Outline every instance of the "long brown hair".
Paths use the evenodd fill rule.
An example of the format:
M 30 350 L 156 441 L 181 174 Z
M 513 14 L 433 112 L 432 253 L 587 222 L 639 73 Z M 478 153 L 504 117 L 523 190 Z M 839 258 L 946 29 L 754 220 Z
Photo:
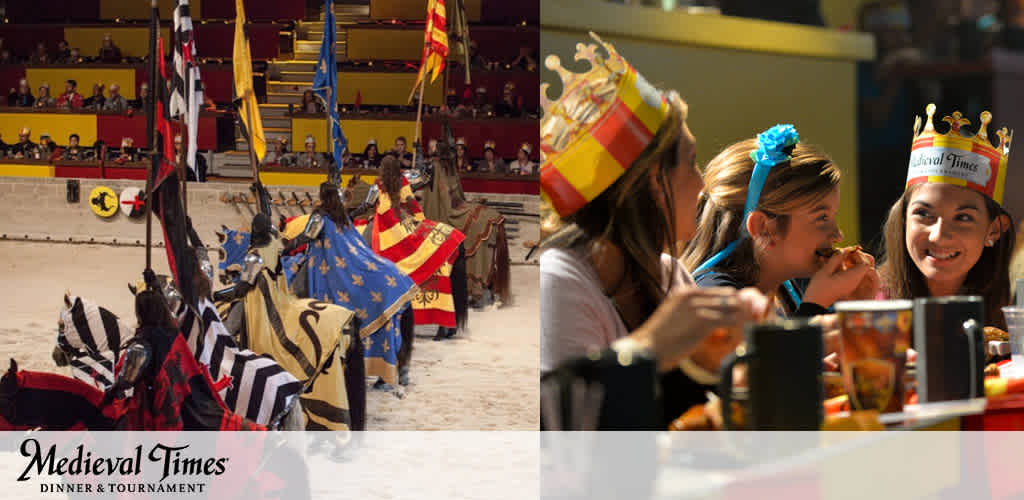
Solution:
M 1009 305 L 1011 297 L 1009 270 L 1016 234 L 1011 215 L 985 195 L 985 206 L 990 222 L 1004 214 L 1011 220 L 1005 231 L 992 247 L 984 247 L 982 254 L 968 273 L 963 285 L 963 294 L 983 296 L 985 304 L 986 323 L 1004 329 L 1006 325 L 1001 307 Z M 917 185 L 911 185 L 890 209 L 884 228 L 884 248 L 879 273 L 887 296 L 896 299 L 910 299 L 930 296 L 926 280 L 911 258 L 906 246 L 907 208 Z
M 682 260 L 687 269 L 694 270 L 734 241 L 740 239 L 743 229 L 743 213 L 750 181 L 755 164 L 750 154 L 758 149 L 758 139 L 748 139 L 729 146 L 707 164 L 704 174 L 705 187 L 698 202 L 696 235 L 685 247 Z M 768 175 L 756 209 L 777 220 L 781 236 L 785 236 L 790 222 L 789 214 L 802 207 L 813 205 L 823 199 L 839 186 L 841 175 L 839 170 L 825 153 L 811 145 L 797 143 L 791 151 L 791 160 L 774 165 Z M 752 238 L 744 238 L 730 255 L 716 265 L 715 270 L 727 274 L 743 285 L 754 285 L 759 281 L 760 271 Z
M 402 175 L 399 161 L 393 155 L 388 155 L 383 158 L 381 162 L 381 173 L 380 177 L 384 188 L 390 199 L 393 206 L 397 206 L 401 202 L 400 193 L 402 186 Z
M 319 209 L 323 213 L 327 215 L 338 227 L 345 227 L 348 223 L 348 219 L 346 210 L 340 196 L 337 185 L 327 182 L 320 184 L 319 195 L 321 203 Z
M 630 286 L 644 318 L 651 315 L 665 297 L 661 254 L 672 246 L 676 239 L 675 201 L 670 181 L 672 174 L 680 164 L 679 150 L 688 107 L 675 92 L 668 92 L 669 116 L 640 155 L 616 182 L 574 214 L 560 221 L 563 228 L 551 236 L 545 247 L 580 248 L 589 259 L 600 241 L 610 242 L 622 252 L 624 260 L 623 277 L 617 285 L 604 292 L 612 297 L 625 286 Z M 626 325 L 632 329 L 639 325 Z

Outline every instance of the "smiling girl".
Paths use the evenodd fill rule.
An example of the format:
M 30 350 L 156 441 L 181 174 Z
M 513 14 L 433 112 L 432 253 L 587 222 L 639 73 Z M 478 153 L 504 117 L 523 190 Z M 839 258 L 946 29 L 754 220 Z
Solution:
M 986 129 L 992 115 L 983 112 L 979 133 L 971 137 L 960 127 L 971 123 L 957 113 L 943 119 L 952 125 L 949 134 L 937 134 L 931 121 L 936 107 L 929 104 L 927 124 L 922 132 L 920 118 L 915 125 L 915 137 L 906 191 L 890 210 L 884 229 L 885 253 L 879 270 L 884 284 L 883 293 L 891 298 L 937 297 L 955 295 L 978 295 L 984 298 L 986 323 L 1005 330 L 1005 321 L 1000 309 L 1010 303 L 1009 267 L 1016 235 L 1011 217 L 1001 206 L 1005 176 L 1000 170 L 1005 168 L 1009 149 L 1009 136 L 1004 128 L 997 133 L 1001 139 L 999 147 L 991 147 Z M 966 158 L 976 162 L 963 169 L 962 163 L 936 164 L 934 158 Z

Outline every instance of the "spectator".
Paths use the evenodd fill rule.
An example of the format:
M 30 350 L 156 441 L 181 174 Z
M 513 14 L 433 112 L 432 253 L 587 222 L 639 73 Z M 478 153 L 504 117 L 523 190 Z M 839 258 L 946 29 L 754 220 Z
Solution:
M 522 99 L 516 96 L 516 86 L 514 82 L 509 81 L 504 85 L 503 92 L 503 96 L 502 100 L 497 107 L 497 115 L 501 117 L 506 117 L 519 118 L 523 116 Z
M 80 48 L 72 48 L 69 55 L 68 59 L 67 64 L 71 64 L 75 65 L 80 64 L 84 62 L 80 54 Z
M 533 175 L 537 165 L 528 158 L 532 150 L 532 146 L 528 143 L 523 143 L 517 151 L 517 159 L 510 164 L 509 170 L 512 175 Z
M 83 101 L 83 106 L 88 109 L 96 111 L 103 109 L 106 99 L 103 94 L 103 85 L 99 83 L 95 83 L 93 87 L 91 96 Z
M 87 152 L 87 159 L 93 159 L 98 161 L 104 158 L 104 150 L 106 146 L 104 141 L 100 140 L 95 141 L 91 150 Z
M 513 60 L 510 64 L 511 67 L 533 72 L 537 71 L 537 64 L 536 57 L 534 57 L 535 51 L 530 46 L 521 46 L 519 50 L 519 54 L 517 58 Z
M 99 62 L 116 64 L 122 62 L 122 57 L 120 49 L 113 43 L 111 34 L 107 32 L 104 36 L 101 47 L 99 51 Z
M 2 49 L 0 52 L 0 64 L 13 64 L 18 63 L 12 55 L 9 49 Z
M 364 149 L 363 156 L 363 168 L 379 168 L 381 159 L 378 151 L 376 139 L 370 139 Z
M 81 148 L 79 143 L 80 139 L 78 134 L 71 134 L 69 137 L 69 144 L 62 154 L 62 160 L 69 160 L 78 161 L 85 160 L 86 154 L 85 150 Z
M 277 137 L 274 142 L 274 149 L 264 157 L 264 164 L 268 165 L 291 166 L 292 164 L 292 159 L 287 150 L 287 138 Z
M 71 56 L 67 40 L 61 40 L 58 44 L 58 49 L 56 55 L 55 53 L 54 62 L 61 64 L 69 64 Z
M 0 158 L 6 157 L 7 155 L 8 150 L 10 146 L 3 141 L 1 137 L 0 139 Z
M 208 94 L 207 95 L 206 89 L 205 82 L 201 82 L 200 88 L 203 94 L 204 102 L 203 110 L 208 111 L 216 111 L 216 104 Z
M 488 101 L 486 87 L 481 86 L 476 89 L 475 96 L 473 114 L 475 118 L 479 116 L 493 116 L 494 108 Z
M 19 132 L 19 142 L 9 148 L 8 152 L 11 157 L 18 159 L 22 159 L 28 156 L 33 156 L 37 150 L 38 145 L 30 141 L 31 130 L 27 127 L 23 127 Z
M 30 65 L 44 65 L 50 63 L 50 58 L 47 51 L 46 46 L 44 42 L 38 42 L 35 53 L 30 57 L 29 62 Z
M 17 107 L 32 107 L 35 102 L 35 97 L 31 94 L 27 79 L 21 79 L 17 90 L 13 89 L 11 93 L 8 97 L 8 106 Z
M 122 140 L 121 149 L 120 153 L 115 161 L 117 164 L 132 163 L 136 161 L 137 151 L 134 145 L 134 140 L 130 137 L 124 137 Z
M 300 107 L 300 112 L 303 113 L 315 114 L 324 112 L 324 108 L 323 106 L 316 97 L 311 89 L 304 90 Z
M 502 158 L 497 157 L 495 150 L 495 143 L 492 139 L 485 143 L 484 150 L 484 159 L 479 162 L 477 169 L 477 171 L 484 173 L 506 174 L 508 173 L 506 165 Z
M 207 165 L 205 156 L 197 152 L 195 159 L 195 164 L 194 169 L 189 167 L 185 156 L 186 152 L 183 146 L 183 140 L 181 135 L 177 134 L 174 138 L 175 158 L 177 163 L 183 167 L 186 171 L 186 179 L 190 182 L 206 182 Z
M 310 135 L 308 135 L 305 140 L 305 151 L 299 155 L 295 163 L 297 167 L 306 168 L 318 168 L 327 166 L 328 161 L 324 155 L 316 152 L 316 146 L 315 139 Z
M 50 86 L 45 82 L 39 87 L 39 94 L 35 101 L 34 106 L 36 108 L 52 108 L 56 106 L 56 99 L 50 95 Z
M 479 50 L 479 46 L 475 40 L 470 40 L 470 65 L 472 69 L 490 69 L 491 65 L 490 61 L 483 57 Z
M 65 86 L 65 92 L 57 99 L 57 107 L 63 109 L 78 110 L 82 108 L 84 102 L 82 96 L 77 91 L 77 82 L 74 80 L 67 80 Z
M 346 148 L 342 155 L 342 168 L 357 168 L 351 154 L 347 148 Z
M 407 142 L 405 136 L 400 136 L 395 139 L 394 147 L 389 154 L 395 156 L 399 161 L 402 169 L 407 169 L 412 168 L 412 154 L 406 151 Z
M 148 84 L 142 83 L 139 89 L 138 98 L 137 98 L 128 102 L 131 108 L 139 110 L 143 110 L 150 100 L 150 96 L 149 91 Z
M 465 139 L 460 137 L 456 141 L 455 152 L 456 150 L 456 158 L 455 165 L 458 172 L 468 172 L 473 170 L 473 166 L 469 161 L 466 155 L 467 150 L 465 142 Z
M 50 156 L 56 148 L 56 144 L 52 140 L 49 134 L 44 132 L 40 136 L 40 142 L 37 147 L 38 151 L 36 155 L 36 159 L 49 159 Z
M 129 106 L 128 101 L 120 93 L 120 86 L 116 83 L 111 83 L 109 90 L 109 99 L 108 97 L 102 106 L 103 111 L 109 111 L 122 113 L 128 110 Z

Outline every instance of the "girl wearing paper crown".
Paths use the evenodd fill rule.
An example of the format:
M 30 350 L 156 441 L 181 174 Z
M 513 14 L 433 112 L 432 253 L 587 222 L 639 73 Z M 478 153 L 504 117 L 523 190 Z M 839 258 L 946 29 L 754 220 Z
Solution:
M 699 286 L 756 287 L 768 296 L 775 296 L 780 316 L 811 316 L 824 313 L 835 301 L 845 298 L 873 298 L 879 288 L 872 257 L 856 248 L 835 251 L 831 248 L 843 238 L 836 221 L 839 204 L 840 171 L 824 153 L 817 148 L 799 142 L 799 136 L 793 125 L 777 125 L 757 136 L 729 146 L 709 162 L 704 175 L 705 186 L 698 205 L 697 234 L 684 251 L 683 263 L 693 271 Z M 803 294 L 791 280 L 811 277 Z M 848 257 L 856 265 L 845 266 Z
M 891 298 L 931 297 L 953 295 L 978 295 L 984 297 L 987 323 L 1005 329 L 1005 320 L 1000 308 L 1010 303 L 1009 265 L 1015 240 L 1014 226 L 1011 217 L 1002 207 L 1007 165 L 1012 135 L 1005 127 L 997 131 L 998 147 L 991 144 L 987 128 L 992 118 L 988 110 L 982 113 L 977 134 L 971 135 L 963 128 L 971 123 L 957 111 L 941 120 L 950 124 L 949 132 L 942 134 L 937 132 L 933 122 L 935 104 L 926 107 L 927 121 L 922 128 L 920 116 L 915 120 L 913 144 L 905 192 L 891 208 L 884 229 L 885 251 L 880 271 L 884 285 L 882 293 Z
M 607 59 L 598 54 L 596 45 L 577 44 L 576 59 L 586 59 L 592 64 L 588 73 L 576 74 L 561 67 L 557 56 L 549 56 L 545 65 L 560 75 L 564 90 L 557 102 L 547 99 L 547 83 L 541 86 L 541 101 L 546 113 L 541 124 L 542 162 L 540 181 L 544 200 L 556 211 L 562 226 L 542 243 L 541 270 L 541 373 L 554 376 L 593 349 L 611 348 L 620 352 L 653 352 L 661 382 L 663 426 L 694 404 L 702 404 L 724 354 L 739 342 L 736 326 L 761 315 L 768 302 L 756 290 L 700 289 L 670 252 L 693 235 L 697 199 L 703 183 L 695 164 L 696 143 L 686 124 L 687 106 L 676 92 L 653 89 L 611 46 L 590 33 L 608 52 Z M 729 349 L 710 349 L 703 340 L 717 335 Z M 609 407 L 627 404 L 626 400 L 616 400 Z

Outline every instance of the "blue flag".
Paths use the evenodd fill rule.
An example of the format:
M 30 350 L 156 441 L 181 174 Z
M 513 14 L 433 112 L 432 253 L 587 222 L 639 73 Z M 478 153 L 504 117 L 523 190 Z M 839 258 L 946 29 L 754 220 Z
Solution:
M 325 0 L 324 32 L 313 87 L 314 94 L 323 101 L 329 119 L 332 125 L 330 128 L 332 137 L 327 138 L 332 142 L 334 162 L 333 170 L 339 169 L 342 163 L 342 155 L 348 144 L 341 128 L 337 102 L 336 29 L 335 15 L 333 0 Z

